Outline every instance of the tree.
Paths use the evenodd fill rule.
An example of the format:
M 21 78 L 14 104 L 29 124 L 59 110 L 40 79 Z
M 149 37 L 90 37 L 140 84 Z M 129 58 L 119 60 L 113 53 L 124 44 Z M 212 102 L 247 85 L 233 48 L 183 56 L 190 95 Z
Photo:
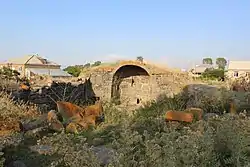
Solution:
M 64 71 L 66 71 L 70 74 L 75 77 L 78 77 L 79 76 L 81 72 L 81 68 L 80 68 L 76 66 L 69 66 L 65 68 Z
M 81 69 L 85 67 L 82 65 L 76 65 L 74 66 Z
M 137 59 L 137 61 L 143 62 L 143 60 L 144 60 L 142 56 L 138 56 Z
M 84 68 L 88 68 L 92 65 L 90 63 L 86 63 L 83 67 Z
M 92 63 L 93 68 L 95 66 L 99 66 L 101 63 L 101 61 L 96 61 L 93 65 Z
M 224 70 L 227 64 L 227 60 L 224 58 L 217 58 L 216 61 L 216 65 L 217 65 L 219 69 L 223 69 Z
M 213 63 L 212 58 L 204 58 L 203 60 L 203 64 L 211 64 L 212 66 Z

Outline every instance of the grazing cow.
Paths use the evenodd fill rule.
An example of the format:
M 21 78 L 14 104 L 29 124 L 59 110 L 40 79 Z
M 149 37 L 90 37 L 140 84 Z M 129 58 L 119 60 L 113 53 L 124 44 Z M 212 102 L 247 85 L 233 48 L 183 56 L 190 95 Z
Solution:
M 76 126 L 79 126 L 85 129 L 89 127 L 89 125 L 95 126 L 97 123 L 102 122 L 103 122 L 105 117 L 104 118 L 103 107 L 101 101 L 96 102 L 96 104 L 84 107 L 83 108 L 74 104 L 70 103 L 71 102 L 58 101 L 57 103 L 56 101 L 58 113 L 62 116 L 64 124 L 66 125 L 66 130 L 70 132 L 76 132 Z

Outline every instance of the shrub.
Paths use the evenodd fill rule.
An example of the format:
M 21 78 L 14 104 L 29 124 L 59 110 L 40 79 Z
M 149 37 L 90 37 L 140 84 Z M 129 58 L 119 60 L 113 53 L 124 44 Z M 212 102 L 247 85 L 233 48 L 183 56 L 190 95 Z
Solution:
M 28 106 L 22 104 L 20 105 L 16 105 L 10 98 L 7 94 L 0 92 L 0 143 L 0 167 L 2 162 L 2 164 L 3 164 L 5 160 L 2 156 L 2 149 L 10 145 L 18 145 L 22 138 L 20 134 L 16 134 L 16 133 L 20 127 L 19 128 L 18 122 L 21 122 L 25 120 L 30 120 L 36 118 L 39 114 L 36 109 L 35 107 L 26 107 Z
M 206 69 L 204 73 L 203 72 L 201 77 L 204 79 L 204 78 L 206 79 L 215 80 L 219 80 L 224 79 L 224 70 L 220 69 Z
M 115 162 L 113 162 L 113 166 L 188 166 L 246 166 L 250 164 L 250 154 L 249 145 L 250 141 L 248 135 L 250 129 L 248 120 L 241 120 L 237 117 L 233 122 L 230 118 L 222 117 L 221 118 L 207 122 L 197 122 L 204 128 L 203 132 L 196 128 L 192 130 L 192 126 L 188 126 L 177 129 L 164 127 L 163 131 L 157 131 L 152 135 L 145 130 L 143 134 L 138 133 L 137 131 L 125 130 L 122 133 L 121 138 L 113 142 L 113 146 L 118 152 L 117 158 Z M 203 135 L 199 135 L 201 131 Z
M 20 121 L 29 119 L 36 118 L 39 114 L 36 107 L 29 107 L 24 104 L 17 105 L 10 97 L 10 96 L 5 93 L 1 92 L 0 93 L 0 121 L 5 121 L 5 122 L 9 120 L 18 120 Z

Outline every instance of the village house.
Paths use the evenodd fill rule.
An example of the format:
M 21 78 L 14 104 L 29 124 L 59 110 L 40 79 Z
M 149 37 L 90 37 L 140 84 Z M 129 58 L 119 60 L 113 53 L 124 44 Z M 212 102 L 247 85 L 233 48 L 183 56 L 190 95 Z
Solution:
M 228 64 L 228 66 L 226 74 L 227 77 L 232 79 L 234 78 L 243 77 L 250 76 L 249 73 L 250 75 L 250 61 L 229 61 Z
M 203 73 L 204 73 L 206 69 L 215 68 L 213 65 L 209 64 L 203 64 L 199 65 L 194 65 L 196 66 L 192 68 L 190 72 L 191 72 L 194 77 L 196 77 L 194 76 L 198 77 Z
M 59 77 L 71 77 L 71 75 L 61 69 L 61 65 L 55 63 L 39 56 L 37 55 L 29 55 L 21 57 L 10 59 L 2 63 L 0 63 L 0 68 L 4 67 L 8 67 L 19 72 L 21 77 L 25 77 L 30 78 L 33 76 L 38 75 L 42 76 Z

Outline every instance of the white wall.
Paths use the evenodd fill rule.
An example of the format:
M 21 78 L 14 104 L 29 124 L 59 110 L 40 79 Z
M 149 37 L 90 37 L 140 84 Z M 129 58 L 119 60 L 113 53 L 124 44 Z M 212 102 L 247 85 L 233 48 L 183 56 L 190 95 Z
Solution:
M 229 78 L 235 78 L 244 77 L 248 74 L 247 73 L 246 71 L 240 71 L 228 70 L 228 73 L 227 71 L 225 75 Z M 234 75 L 237 73 L 238 73 L 238 77 Z

